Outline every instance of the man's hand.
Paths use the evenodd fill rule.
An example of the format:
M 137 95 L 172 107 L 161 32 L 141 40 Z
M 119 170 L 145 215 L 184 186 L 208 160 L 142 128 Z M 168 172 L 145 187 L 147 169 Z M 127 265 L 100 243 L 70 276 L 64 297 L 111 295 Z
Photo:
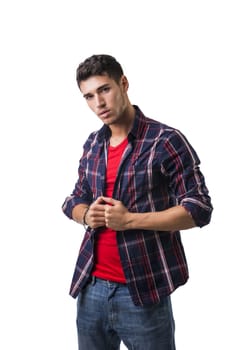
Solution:
M 124 206 L 122 202 L 111 198 L 105 197 L 100 197 L 99 200 L 105 203 L 104 207 L 105 213 L 105 226 L 117 231 L 125 230 L 129 229 L 130 217 L 130 213 L 126 207 Z
M 103 199 L 102 198 L 104 197 L 98 197 L 96 201 L 91 204 L 89 208 L 85 217 L 85 220 L 86 224 L 92 228 L 104 227 L 106 225 L 105 220 L 105 208 Z

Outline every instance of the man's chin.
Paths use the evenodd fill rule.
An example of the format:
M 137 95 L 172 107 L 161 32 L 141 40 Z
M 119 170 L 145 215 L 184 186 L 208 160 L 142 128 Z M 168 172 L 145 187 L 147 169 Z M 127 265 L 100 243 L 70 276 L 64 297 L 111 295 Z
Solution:
M 104 124 L 109 126 L 112 125 L 116 124 L 116 122 L 113 118 L 109 117 L 107 118 L 106 118 L 103 120 L 102 120 Z

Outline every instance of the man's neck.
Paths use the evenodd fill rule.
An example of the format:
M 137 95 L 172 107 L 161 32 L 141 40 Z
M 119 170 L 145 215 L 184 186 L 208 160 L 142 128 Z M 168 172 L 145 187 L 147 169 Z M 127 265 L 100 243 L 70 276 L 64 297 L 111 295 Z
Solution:
M 125 118 L 123 118 L 123 122 L 119 124 L 113 124 L 110 126 L 111 132 L 110 144 L 113 146 L 117 146 L 119 144 L 127 137 L 129 133 L 132 128 L 134 122 L 135 114 L 135 110 L 133 106 L 129 104 L 129 108 L 125 111 Z

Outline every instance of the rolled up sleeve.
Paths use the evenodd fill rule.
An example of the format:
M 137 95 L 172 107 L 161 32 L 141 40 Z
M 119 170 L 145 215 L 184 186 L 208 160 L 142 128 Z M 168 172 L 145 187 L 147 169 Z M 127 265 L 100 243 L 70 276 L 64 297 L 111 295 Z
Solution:
M 81 159 L 80 159 L 78 171 L 78 179 L 75 185 L 75 187 L 73 191 L 70 196 L 66 197 L 66 198 L 62 206 L 62 209 L 64 213 L 68 218 L 72 219 L 72 212 L 74 207 L 79 204 L 85 204 L 90 205 L 93 199 L 93 195 L 87 180 L 86 177 L 86 171 L 85 173 L 86 165 L 86 154 L 87 152 L 84 146 L 84 152 Z
M 200 160 L 193 148 L 182 133 L 177 130 L 173 130 L 164 140 L 164 144 L 163 147 L 165 156 L 162 164 L 164 173 L 169 179 L 170 189 L 176 198 L 177 204 L 182 206 L 189 212 L 197 226 L 201 227 L 208 224 L 210 221 L 213 208 L 204 177 L 200 169 Z

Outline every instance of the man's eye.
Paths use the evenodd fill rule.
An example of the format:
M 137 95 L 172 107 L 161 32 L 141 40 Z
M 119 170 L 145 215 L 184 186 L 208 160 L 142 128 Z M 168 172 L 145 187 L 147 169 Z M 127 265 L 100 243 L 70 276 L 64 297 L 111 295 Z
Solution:
M 104 87 L 102 90 L 102 92 L 106 93 L 107 92 L 110 90 L 110 87 Z
M 89 100 L 94 96 L 90 95 L 86 95 L 85 98 L 87 100 Z

